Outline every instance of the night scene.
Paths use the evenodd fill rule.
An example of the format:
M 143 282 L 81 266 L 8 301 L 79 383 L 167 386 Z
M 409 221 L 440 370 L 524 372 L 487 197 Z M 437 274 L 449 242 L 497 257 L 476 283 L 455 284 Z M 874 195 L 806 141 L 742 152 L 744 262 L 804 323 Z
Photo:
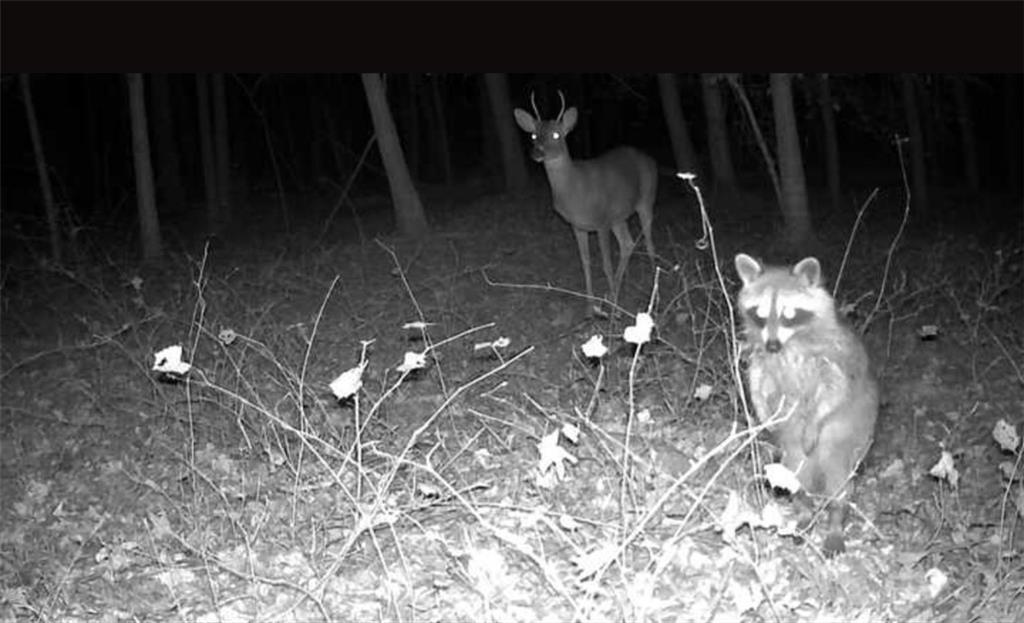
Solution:
M 1024 236 L 1022 73 L 18 73 L 2 74 L 0 210 L 0 619 L 8 621 L 1020 621 L 1024 607 Z

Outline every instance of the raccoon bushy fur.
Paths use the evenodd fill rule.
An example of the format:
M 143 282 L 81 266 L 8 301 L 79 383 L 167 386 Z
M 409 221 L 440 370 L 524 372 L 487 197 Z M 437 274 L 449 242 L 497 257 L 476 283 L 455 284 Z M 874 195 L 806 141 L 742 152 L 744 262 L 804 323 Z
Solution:
M 754 412 L 761 423 L 777 420 L 769 429 L 782 455 L 782 463 L 797 475 L 803 490 L 812 496 L 828 498 L 828 530 L 823 549 L 828 556 L 844 551 L 845 487 L 873 441 L 879 401 L 878 386 L 870 368 L 868 354 L 857 334 L 838 317 L 832 296 L 823 288 L 820 262 L 811 256 L 790 267 L 767 266 L 742 252 L 735 257 L 735 267 L 743 284 L 736 301 L 746 334 L 747 384 Z

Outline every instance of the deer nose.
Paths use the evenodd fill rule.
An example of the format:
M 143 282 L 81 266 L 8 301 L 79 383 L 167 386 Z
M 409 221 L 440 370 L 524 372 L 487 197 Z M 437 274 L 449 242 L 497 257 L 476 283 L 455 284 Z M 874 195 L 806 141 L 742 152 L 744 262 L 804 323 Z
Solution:
M 768 353 L 778 353 L 782 348 L 782 343 L 776 338 L 772 338 L 767 341 L 765 347 Z

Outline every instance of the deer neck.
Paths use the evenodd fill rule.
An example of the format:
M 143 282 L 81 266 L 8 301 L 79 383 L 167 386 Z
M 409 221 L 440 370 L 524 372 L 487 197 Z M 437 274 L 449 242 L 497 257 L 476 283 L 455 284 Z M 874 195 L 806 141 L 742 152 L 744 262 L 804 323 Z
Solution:
M 578 177 L 579 169 L 567 152 L 554 158 L 544 160 L 544 165 L 547 176 L 554 195 L 558 198 L 569 192 L 576 183 Z

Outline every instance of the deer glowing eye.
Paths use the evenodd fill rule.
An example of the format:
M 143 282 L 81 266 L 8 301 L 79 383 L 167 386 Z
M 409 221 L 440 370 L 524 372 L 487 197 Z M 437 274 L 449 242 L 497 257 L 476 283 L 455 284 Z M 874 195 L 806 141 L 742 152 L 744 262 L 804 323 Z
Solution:
M 560 134 L 559 132 L 555 132 L 551 135 L 554 140 L 558 140 L 560 138 Z
M 531 140 L 537 140 L 538 136 L 536 133 L 531 133 Z

